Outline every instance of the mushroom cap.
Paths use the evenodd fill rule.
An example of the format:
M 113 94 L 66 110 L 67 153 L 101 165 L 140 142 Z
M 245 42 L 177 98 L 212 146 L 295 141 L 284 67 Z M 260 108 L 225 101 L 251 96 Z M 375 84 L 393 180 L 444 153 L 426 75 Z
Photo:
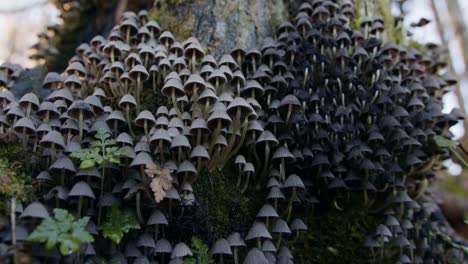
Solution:
M 69 116 L 78 120 L 80 112 L 82 112 L 84 120 L 85 119 L 89 119 L 95 116 L 95 114 L 93 110 L 90 105 L 82 100 L 76 100 L 69 107 L 67 112 Z
M 20 218 L 24 218 L 27 217 L 43 219 L 49 217 L 49 214 L 47 210 L 43 204 L 39 202 L 33 202 L 30 204 L 25 208 L 24 209 L 20 216 Z
M 214 254 L 221 254 L 232 255 L 232 252 L 229 244 L 227 240 L 223 238 L 218 240 L 214 243 L 214 244 L 211 249 L 211 253 Z
M 246 246 L 246 245 L 240 234 L 241 233 L 235 232 L 231 234 L 230 234 L 228 238 L 227 239 L 228 242 L 231 247 L 237 247 Z
M 156 242 L 154 252 L 159 253 L 171 253 L 172 251 L 172 247 L 169 241 L 163 238 L 161 239 L 160 239 Z
M 265 240 L 262 244 L 261 250 L 263 250 L 261 251 L 265 253 L 268 252 L 276 252 L 277 250 L 275 246 L 271 240 Z
M 291 174 L 285 181 L 283 184 L 283 188 L 298 188 L 305 189 L 305 186 L 300 177 L 295 174 Z
M 199 145 L 195 147 L 192 150 L 190 157 L 191 159 L 196 160 L 200 158 L 200 159 L 205 160 L 209 160 L 210 158 L 207 148 L 203 146 Z
M 141 234 L 138 238 L 137 243 L 136 241 L 136 246 L 139 247 L 155 248 L 156 247 L 154 239 L 149 234 L 145 232 L 146 233 Z
M 271 231 L 274 233 L 283 233 L 290 234 L 291 232 L 291 231 L 287 223 L 282 219 L 277 219 L 273 225 Z
M 254 248 L 250 250 L 246 256 L 243 262 L 243 264 L 269 264 L 269 263 L 264 254 L 264 253 L 257 248 Z
M 67 171 L 71 173 L 75 173 L 76 171 L 76 169 L 72 161 L 66 156 L 62 156 L 62 157 L 56 160 L 49 168 L 49 170 L 63 170 Z
M 166 217 L 163 212 L 157 209 L 153 211 L 147 222 L 147 225 L 168 225 L 168 222 Z
M 270 233 L 268 231 L 266 227 L 263 223 L 259 222 L 255 222 L 249 230 L 245 238 L 245 240 L 250 240 L 258 238 L 263 238 L 272 239 L 272 237 Z
M 226 110 L 228 114 L 232 117 L 235 117 L 237 111 L 240 111 L 240 115 L 245 118 L 250 116 L 251 114 L 255 112 L 254 110 L 246 100 L 241 97 L 235 97 L 228 105 Z
M 130 167 L 141 166 L 145 166 L 149 164 L 153 164 L 154 163 L 150 155 L 146 152 L 139 152 L 130 164 Z
M 23 107 L 23 108 L 27 108 L 28 105 L 31 105 L 32 110 L 37 111 L 39 108 L 39 98 L 33 93 L 27 93 L 18 101 L 19 105 Z
M 147 110 L 143 110 L 143 111 L 139 113 L 139 114 L 135 120 L 136 125 L 143 127 L 146 120 L 148 127 L 151 127 L 155 125 L 156 121 L 156 120 L 154 116 L 151 112 Z
M 161 93 L 166 96 L 170 98 L 172 96 L 172 92 L 176 98 L 179 98 L 185 96 L 185 94 L 181 80 L 176 78 L 172 78 L 168 80 L 167 80 L 164 85 L 162 89 L 161 88 Z
M 89 183 L 87 183 L 83 181 L 79 181 L 81 182 L 78 182 L 73 186 L 68 195 L 70 197 L 76 196 L 81 197 L 86 197 L 91 199 L 95 199 L 95 196 L 92 190 L 88 184 Z
M 22 117 L 22 118 L 15 122 L 13 126 L 13 127 L 18 133 L 22 133 L 23 131 L 24 130 L 27 135 L 30 135 L 35 133 L 36 132 L 36 128 L 33 122 L 30 118 L 26 117 Z
M 185 244 L 185 243 L 181 242 L 177 244 L 176 244 L 172 250 L 171 259 L 178 258 L 182 258 L 186 256 L 192 256 L 193 254 L 189 247 Z
M 275 218 L 279 217 L 279 216 L 275 209 L 270 204 L 266 204 L 262 206 L 262 207 L 259 211 L 256 216 L 258 218 L 264 218 L 262 217 L 271 218 Z
M 304 223 L 302 219 L 298 218 L 294 218 L 296 219 L 293 219 L 290 225 L 291 230 L 294 231 L 306 230 L 308 229 L 306 224 Z
M 125 107 L 128 106 L 135 107 L 136 105 L 136 99 L 130 94 L 126 94 L 120 99 L 119 103 L 119 107 L 123 109 L 127 108 Z
M 41 139 L 40 143 L 42 147 L 50 147 L 53 143 L 57 149 L 64 149 L 65 147 L 65 142 L 63 137 L 62 134 L 54 130 L 53 130 L 49 132 Z

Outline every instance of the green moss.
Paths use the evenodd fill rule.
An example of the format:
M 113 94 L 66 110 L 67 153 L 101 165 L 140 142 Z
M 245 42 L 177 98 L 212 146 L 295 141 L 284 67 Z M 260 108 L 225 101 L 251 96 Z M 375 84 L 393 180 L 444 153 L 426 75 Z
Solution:
M 216 171 L 209 173 L 205 173 L 199 176 L 193 187 L 196 196 L 200 203 L 206 206 L 208 212 L 207 227 L 210 237 L 218 238 L 225 237 L 234 231 L 238 230 L 244 226 L 249 226 L 252 220 L 255 216 L 255 209 L 259 207 L 255 204 L 255 200 L 261 201 L 262 199 L 253 199 L 244 194 L 240 193 L 236 186 L 234 175 L 228 175 L 235 170 L 224 169 L 223 171 Z
M 378 223 L 378 219 L 367 211 L 365 208 L 349 208 L 342 211 L 338 211 L 333 209 L 318 216 L 311 217 L 306 221 L 309 229 L 307 232 L 301 234 L 295 242 L 290 246 L 296 259 L 295 263 L 345 263 L 349 264 L 354 263 L 368 263 L 371 259 L 371 253 L 362 246 L 367 236 Z

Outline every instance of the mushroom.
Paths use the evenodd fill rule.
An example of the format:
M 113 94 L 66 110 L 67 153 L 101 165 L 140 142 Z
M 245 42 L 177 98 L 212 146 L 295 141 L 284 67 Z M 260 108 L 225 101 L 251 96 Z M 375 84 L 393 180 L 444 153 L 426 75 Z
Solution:
M 259 222 L 255 222 L 249 230 L 245 238 L 245 240 L 249 240 L 256 239 L 257 241 L 257 247 L 260 248 L 261 248 L 261 239 L 272 239 L 272 237 L 270 233 L 268 231 L 266 227 L 263 223 Z
M 156 121 L 152 113 L 147 110 L 145 110 L 141 112 L 140 113 L 135 120 L 136 125 L 144 128 L 144 133 L 148 140 L 150 139 L 149 136 L 149 128 L 153 127 L 155 125 Z
M 136 81 L 136 91 L 135 95 L 136 99 L 136 107 L 137 111 L 140 111 L 141 106 L 141 102 L 142 82 L 143 81 L 147 80 L 149 78 L 149 74 L 146 69 L 143 65 L 136 65 L 130 70 L 129 75 L 129 77 Z
M 159 227 L 160 225 L 165 226 L 169 225 L 166 217 L 162 211 L 156 209 L 153 212 L 150 216 L 146 224 L 149 225 L 154 225 L 155 227 L 154 238 L 156 242 L 158 239 L 159 231 Z
M 78 120 L 79 128 L 79 142 L 81 143 L 83 139 L 83 132 L 84 120 L 92 118 L 95 114 L 91 107 L 88 104 L 81 100 L 76 100 L 69 107 L 67 112 L 69 116 Z
M 177 104 L 177 99 L 184 96 L 185 94 L 181 80 L 176 78 L 171 78 L 167 80 L 166 80 L 164 85 L 162 89 L 161 88 L 161 93 L 172 100 L 172 104 L 176 111 L 177 115 L 181 120 L 182 118 L 181 112 Z
M 68 195 L 70 197 L 78 196 L 79 197 L 78 210 L 78 217 L 81 218 L 82 213 L 83 201 L 83 197 L 86 197 L 90 199 L 95 199 L 95 196 L 93 192 L 87 183 L 83 181 L 80 181 L 73 186 Z
M 132 128 L 132 121 L 130 117 L 130 111 L 131 107 L 136 107 L 137 105 L 137 103 L 135 99 L 132 95 L 128 94 L 126 94 L 121 98 L 119 102 L 119 106 L 120 108 L 125 110 L 125 112 L 127 123 L 129 127 L 130 135 L 131 133 L 132 137 L 135 137 L 135 134 Z
M 246 245 L 244 241 L 238 232 L 233 232 L 235 233 L 230 234 L 228 238 L 227 239 L 228 242 L 230 247 L 232 247 L 232 249 L 234 257 L 234 263 L 237 264 L 238 264 L 238 248 L 241 247 L 245 247 Z
M 180 258 L 182 259 L 187 256 L 192 256 L 193 254 L 189 247 L 185 244 L 186 243 L 181 242 L 177 244 L 176 244 L 173 249 L 171 255 L 171 259 Z
M 287 221 L 289 221 L 291 214 L 293 201 L 297 198 L 297 188 L 301 189 L 305 189 L 305 187 L 300 177 L 294 174 L 290 174 L 283 184 L 282 188 L 292 188 L 292 193 L 289 200 L 287 208 Z
M 227 240 L 225 239 L 218 239 L 214 244 L 211 249 L 211 253 L 214 255 L 219 255 L 219 263 L 224 263 L 223 259 L 223 255 L 232 255 L 232 252 L 229 244 Z

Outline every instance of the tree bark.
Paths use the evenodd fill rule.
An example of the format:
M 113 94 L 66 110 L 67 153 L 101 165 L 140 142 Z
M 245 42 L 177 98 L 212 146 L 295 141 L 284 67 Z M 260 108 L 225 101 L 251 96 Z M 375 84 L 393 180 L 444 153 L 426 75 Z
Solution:
M 286 21 L 288 17 L 288 12 L 287 1 L 283 0 L 193 0 L 189 1 L 173 0 L 160 0 L 155 3 L 154 7 L 150 12 L 151 16 L 160 24 L 162 28 L 170 30 L 177 39 L 181 41 L 191 36 L 195 37 L 210 50 L 210 52 L 216 56 L 229 51 L 237 46 L 244 48 L 258 47 L 266 37 L 272 37 L 275 29 L 282 21 Z

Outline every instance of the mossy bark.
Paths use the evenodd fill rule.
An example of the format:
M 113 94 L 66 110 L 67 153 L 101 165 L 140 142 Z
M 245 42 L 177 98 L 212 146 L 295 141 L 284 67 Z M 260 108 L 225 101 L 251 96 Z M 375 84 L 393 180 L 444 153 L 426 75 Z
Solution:
M 219 55 L 232 49 L 237 46 L 245 48 L 258 47 L 266 37 L 271 37 L 277 25 L 288 19 L 288 14 L 287 1 L 283 0 L 233 0 L 229 1 L 219 0 L 195 0 L 191 1 L 169 0 L 157 1 L 150 13 L 151 18 L 155 19 L 163 28 L 172 31 L 177 40 L 182 40 L 192 36 L 196 37 L 212 54 Z

